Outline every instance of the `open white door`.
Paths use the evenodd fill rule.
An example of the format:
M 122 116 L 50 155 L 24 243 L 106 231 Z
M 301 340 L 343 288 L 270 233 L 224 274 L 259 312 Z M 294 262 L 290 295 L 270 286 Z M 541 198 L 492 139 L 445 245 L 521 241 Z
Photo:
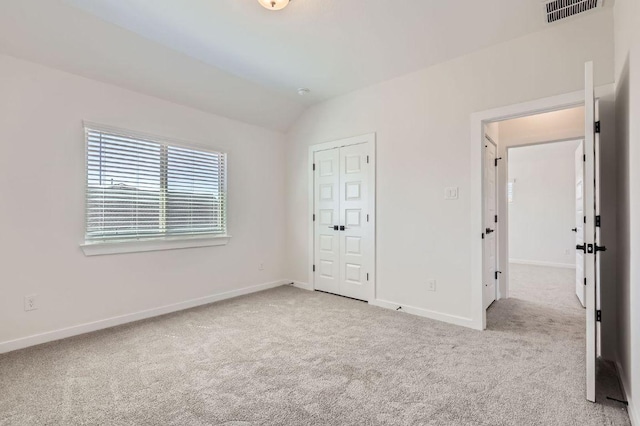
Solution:
M 600 245 L 599 186 L 599 118 L 598 103 L 595 99 L 593 83 L 593 62 L 588 62 L 585 66 L 585 134 L 584 149 L 585 153 L 584 194 L 584 244 L 577 246 L 584 253 L 584 270 L 586 281 L 585 303 L 586 309 L 586 383 L 587 397 L 589 401 L 595 402 L 596 359 L 598 352 L 599 330 L 597 326 L 600 316 L 600 312 L 598 304 L 600 299 L 599 294 L 600 283 L 598 254 L 605 249 Z
M 485 137 L 484 164 L 484 223 L 485 227 L 483 256 L 484 260 L 483 277 L 484 284 L 483 289 L 483 299 L 484 309 L 487 309 L 496 299 L 497 265 L 497 239 L 496 235 L 497 207 L 497 190 L 496 186 L 497 182 L 497 147 L 494 142 Z
M 581 142 L 575 152 L 575 226 L 572 230 L 575 234 L 576 246 L 584 246 L 584 142 Z M 581 250 L 576 250 L 576 295 L 584 308 L 585 304 L 585 292 L 586 288 L 585 284 L 584 261 L 585 253 Z

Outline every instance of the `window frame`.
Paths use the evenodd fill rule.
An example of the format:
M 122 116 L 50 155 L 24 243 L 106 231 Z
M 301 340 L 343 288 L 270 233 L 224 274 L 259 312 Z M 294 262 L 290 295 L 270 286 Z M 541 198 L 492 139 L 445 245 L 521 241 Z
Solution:
M 83 120 L 84 168 L 83 172 L 84 205 L 83 242 L 79 245 L 86 256 L 102 255 L 176 249 L 225 245 L 229 243 L 231 237 L 229 234 L 228 221 L 225 226 L 226 234 L 189 234 L 174 236 L 157 236 L 146 238 L 97 241 L 86 241 L 87 226 L 88 154 L 87 132 L 91 130 L 136 138 L 174 147 L 207 152 L 225 154 L 225 168 L 224 191 L 227 195 L 228 179 L 228 160 L 229 152 L 212 146 L 188 142 L 142 132 L 110 126 Z M 226 217 L 228 212 L 228 198 L 225 199 L 224 210 Z

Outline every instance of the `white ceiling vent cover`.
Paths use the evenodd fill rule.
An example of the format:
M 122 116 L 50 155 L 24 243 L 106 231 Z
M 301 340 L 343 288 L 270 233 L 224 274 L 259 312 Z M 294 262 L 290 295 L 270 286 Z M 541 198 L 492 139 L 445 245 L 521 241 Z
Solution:
M 553 0 L 545 2 L 546 14 L 546 23 L 553 23 L 597 8 L 602 6 L 605 0 Z

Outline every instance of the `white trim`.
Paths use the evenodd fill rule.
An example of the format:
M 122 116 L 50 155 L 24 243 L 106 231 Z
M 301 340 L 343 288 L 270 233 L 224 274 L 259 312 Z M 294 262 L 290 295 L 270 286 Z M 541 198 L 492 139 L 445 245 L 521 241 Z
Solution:
M 483 306 L 483 285 L 482 281 L 483 261 L 483 246 L 481 237 L 483 230 L 483 179 L 482 148 L 484 144 L 484 125 L 490 122 L 499 121 L 565 109 L 582 105 L 584 104 L 584 90 L 502 107 L 474 113 L 470 117 L 470 222 L 471 226 L 470 241 L 471 253 L 470 257 L 471 275 L 471 305 L 472 309 L 471 318 L 475 328 L 486 329 L 486 311 Z M 614 92 L 614 85 L 611 84 L 596 88 L 596 97 L 603 97 Z M 499 221 L 499 230 L 503 233 L 506 220 Z M 504 266 L 506 259 L 501 258 L 498 263 Z M 501 280 L 505 278 L 506 273 L 502 275 Z
M 302 282 L 296 281 L 292 281 L 293 283 L 293 287 L 309 291 L 314 291 L 313 287 L 310 284 Z
M 116 326 L 187 309 L 207 304 L 281 286 L 290 283 L 290 281 L 282 280 L 265 283 L 185 301 L 133 313 L 82 324 L 16 339 L 3 342 L 0 342 L 0 354 L 70 337 Z
M 636 410 L 635 406 L 633 405 L 633 401 L 627 391 L 629 389 L 628 385 L 625 381 L 624 371 L 620 362 L 616 361 L 615 363 L 624 398 L 628 403 L 627 410 L 630 420 L 631 426 L 640 426 L 640 416 Z
M 308 225 L 308 285 L 311 290 L 315 290 L 313 266 L 315 257 L 314 230 L 314 223 L 312 219 L 314 212 L 314 173 L 313 168 L 315 152 L 365 143 L 369 145 L 370 166 L 369 171 L 369 219 L 370 233 L 373 247 L 369 263 L 372 267 L 370 273 L 371 290 L 368 301 L 375 300 L 376 292 L 376 273 L 377 269 L 376 260 L 376 154 L 376 132 L 338 140 L 309 146 L 308 155 L 308 213 L 307 217 Z
M 136 240 L 86 243 L 81 244 L 80 246 L 86 256 L 106 255 L 126 253 L 156 251 L 164 250 L 225 245 L 229 243 L 231 236 L 227 235 L 211 236 L 157 238 L 145 240 Z
M 464 317 L 452 315 L 435 311 L 387 301 L 385 300 L 376 299 L 369 302 L 370 305 L 393 310 L 397 310 L 400 306 L 402 312 L 456 325 L 481 330 L 474 323 L 472 319 Z
M 576 269 L 576 264 L 569 264 L 552 262 L 544 261 L 531 260 L 519 259 L 514 259 L 510 258 L 509 263 L 525 265 L 542 266 L 560 268 L 572 269 Z

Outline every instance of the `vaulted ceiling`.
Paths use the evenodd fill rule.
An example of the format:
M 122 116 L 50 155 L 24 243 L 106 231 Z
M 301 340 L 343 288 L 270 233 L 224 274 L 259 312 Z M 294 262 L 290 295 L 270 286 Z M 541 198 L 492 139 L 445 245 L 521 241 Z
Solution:
M 9 54 L 267 128 L 285 131 L 308 105 L 447 60 L 545 28 L 543 2 L 538 0 L 292 0 L 288 7 L 278 12 L 268 11 L 252 0 L 3 0 L 0 4 L 0 53 Z M 303 98 L 295 92 L 301 87 L 308 87 L 312 92 Z

